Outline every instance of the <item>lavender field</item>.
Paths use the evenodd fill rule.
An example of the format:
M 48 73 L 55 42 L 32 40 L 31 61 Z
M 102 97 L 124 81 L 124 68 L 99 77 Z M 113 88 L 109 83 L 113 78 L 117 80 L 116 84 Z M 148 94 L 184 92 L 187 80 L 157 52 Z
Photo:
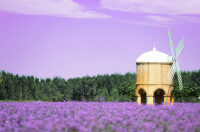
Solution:
M 58 103 L 36 102 L 0 102 L 0 131 L 26 131 L 30 132 L 49 131 L 55 132 L 66 131 L 72 132 L 81 131 L 81 132 L 116 131 L 122 132 L 139 131 L 158 132 L 163 131 L 168 132 L 175 131 L 192 132 L 196 132 L 200 131 L 200 103 L 176 103 L 172 106 L 157 105 L 153 106 L 143 105 L 138 105 L 135 103 L 103 102 L 105 103 L 89 102 L 62 102 Z

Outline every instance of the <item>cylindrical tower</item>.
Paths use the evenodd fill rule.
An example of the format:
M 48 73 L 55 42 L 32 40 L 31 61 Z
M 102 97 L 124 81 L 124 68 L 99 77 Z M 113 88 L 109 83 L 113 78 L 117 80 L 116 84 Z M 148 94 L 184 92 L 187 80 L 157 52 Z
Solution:
M 172 65 L 172 58 L 166 54 L 155 50 L 157 49 L 154 46 L 153 51 L 147 52 L 138 57 L 136 61 L 137 67 L 137 72 L 136 91 L 135 91 L 137 98 L 137 103 L 139 104 L 143 103 L 144 104 L 151 104 L 153 105 L 154 103 L 158 104 L 162 104 L 162 102 L 165 102 L 165 104 L 173 103 L 174 98 L 173 83 L 173 81 L 169 86 L 168 75 L 168 74 Z

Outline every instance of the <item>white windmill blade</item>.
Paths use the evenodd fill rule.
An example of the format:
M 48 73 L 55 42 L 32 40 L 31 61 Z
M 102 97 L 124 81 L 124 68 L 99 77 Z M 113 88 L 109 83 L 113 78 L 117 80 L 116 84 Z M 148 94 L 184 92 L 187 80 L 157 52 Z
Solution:
M 178 79 L 180 90 L 182 90 L 183 86 L 181 73 L 180 70 L 179 62 L 177 60 L 176 63 L 177 73 Z
M 173 42 L 172 39 L 171 31 L 170 29 L 168 33 L 170 45 L 172 57 L 173 61 L 175 57 L 174 52 Z
M 169 85 L 170 85 L 173 79 L 174 75 L 176 71 L 176 64 L 174 62 L 173 64 L 168 75 Z
M 177 59 L 184 46 L 184 38 L 182 38 L 181 42 L 179 44 L 176 49 L 176 59 Z

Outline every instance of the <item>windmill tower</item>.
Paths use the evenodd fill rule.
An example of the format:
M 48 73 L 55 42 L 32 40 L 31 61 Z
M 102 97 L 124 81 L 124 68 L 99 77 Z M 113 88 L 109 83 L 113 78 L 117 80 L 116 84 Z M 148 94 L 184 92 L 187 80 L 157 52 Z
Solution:
M 168 32 L 170 44 L 172 56 L 170 56 L 164 53 L 157 51 L 155 47 L 154 46 L 153 51 L 151 51 L 141 54 L 136 61 L 137 67 L 137 74 L 136 89 L 135 93 L 137 97 L 137 103 L 140 104 L 158 104 L 162 104 L 163 102 L 166 104 L 173 103 L 174 99 L 174 95 L 173 80 L 174 74 L 177 73 L 179 82 L 180 89 L 182 89 L 183 85 L 182 84 L 182 79 L 181 77 L 179 64 L 177 58 L 179 55 L 184 45 L 184 40 L 183 38 L 176 49 L 176 58 L 174 54 L 174 52 L 171 31 Z

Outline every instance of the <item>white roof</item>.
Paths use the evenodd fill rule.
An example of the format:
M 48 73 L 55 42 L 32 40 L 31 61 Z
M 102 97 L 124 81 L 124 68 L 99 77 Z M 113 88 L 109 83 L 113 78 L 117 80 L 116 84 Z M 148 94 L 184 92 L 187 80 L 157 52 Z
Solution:
M 157 52 L 155 47 L 154 46 L 153 51 L 148 52 L 144 53 L 137 58 L 136 63 L 152 62 L 167 63 L 172 63 L 172 57 L 171 57 L 164 53 L 158 51 Z

